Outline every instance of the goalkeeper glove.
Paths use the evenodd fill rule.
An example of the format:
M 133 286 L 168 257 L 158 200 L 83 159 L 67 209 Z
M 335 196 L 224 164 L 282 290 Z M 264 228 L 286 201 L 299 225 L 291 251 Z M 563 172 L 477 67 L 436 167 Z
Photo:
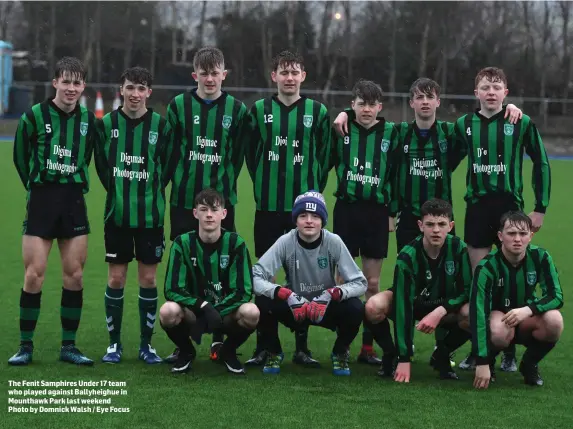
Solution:
M 301 297 L 288 288 L 280 287 L 277 293 L 278 298 L 284 301 L 286 300 L 290 308 L 294 318 L 295 322 L 302 322 L 306 318 L 307 314 L 307 308 L 309 304 L 307 299 Z
M 314 298 L 312 302 L 308 305 L 308 317 L 312 323 L 319 323 L 323 320 L 328 306 L 332 300 L 339 301 L 342 296 L 342 292 L 339 287 L 336 287 L 325 290 L 320 296 Z

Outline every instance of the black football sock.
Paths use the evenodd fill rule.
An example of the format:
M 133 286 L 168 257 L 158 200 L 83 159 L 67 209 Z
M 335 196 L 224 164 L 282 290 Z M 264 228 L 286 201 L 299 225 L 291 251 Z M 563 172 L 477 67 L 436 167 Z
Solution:
M 374 339 L 381 348 L 383 352 L 384 356 L 395 356 L 396 353 L 394 344 L 391 333 L 389 320 L 386 318 L 381 322 L 375 324 L 365 319 L 364 322 L 364 326 L 368 328 L 372 334 Z
M 470 333 L 462 329 L 457 325 L 446 331 L 446 335 L 444 337 L 442 341 L 443 346 L 447 349 L 448 353 L 452 353 L 453 352 L 465 344 L 471 337 Z
M 309 327 L 307 326 L 299 329 L 300 330 L 295 331 L 295 335 L 296 351 L 307 351 L 308 349 L 308 331 Z
M 556 346 L 556 342 L 541 341 L 534 338 L 531 338 L 527 343 L 527 347 L 522 358 L 524 364 L 532 365 L 536 365 Z
M 194 354 L 194 347 L 189 336 L 190 330 L 188 324 L 182 321 L 181 323 L 172 327 L 168 327 L 162 326 L 170 340 L 180 349 L 180 353 L 187 354 Z
M 254 331 L 253 329 L 247 329 L 236 324 L 230 327 L 226 330 L 227 334 L 227 337 L 223 343 L 224 350 L 231 352 L 235 352 L 249 337 Z

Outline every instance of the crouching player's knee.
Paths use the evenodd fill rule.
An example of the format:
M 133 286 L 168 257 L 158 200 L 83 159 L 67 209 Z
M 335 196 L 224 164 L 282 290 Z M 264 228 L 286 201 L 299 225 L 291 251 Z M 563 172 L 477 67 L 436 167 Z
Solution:
M 257 325 L 259 320 L 260 314 L 259 308 L 253 303 L 245 303 L 240 306 L 237 312 L 237 323 L 242 327 L 249 330 L 254 330 Z
M 367 320 L 373 323 L 379 323 L 386 319 L 390 309 L 391 296 L 387 296 L 392 292 L 385 291 L 377 294 L 373 296 L 366 302 L 365 307 L 365 316 Z
M 179 304 L 169 301 L 162 305 L 159 312 L 160 314 L 160 323 L 164 328 L 168 328 L 173 327 L 181 323 L 183 316 L 183 311 Z
M 551 342 L 557 342 L 560 338 L 563 331 L 564 326 L 562 314 L 557 310 L 550 310 L 543 314 L 543 320 L 545 327 L 545 336 L 544 341 Z
M 490 323 L 490 339 L 492 344 L 495 348 L 499 350 L 507 348 L 511 343 L 513 339 L 515 332 L 513 329 L 507 327 L 504 323 L 499 320 L 492 320 Z

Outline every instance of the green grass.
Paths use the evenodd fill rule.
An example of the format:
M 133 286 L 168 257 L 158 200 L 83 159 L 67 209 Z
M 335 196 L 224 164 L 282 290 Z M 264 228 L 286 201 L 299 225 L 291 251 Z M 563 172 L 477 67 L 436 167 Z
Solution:
M 92 170 L 92 189 L 87 196 L 92 232 L 89 238 L 89 254 L 84 277 L 84 310 L 78 338 L 79 349 L 98 362 L 93 368 L 80 368 L 57 362 L 61 332 L 59 317 L 61 289 L 61 274 L 57 247 L 51 254 L 43 292 L 42 309 L 36 333 L 34 363 L 26 368 L 8 367 L 7 360 L 16 350 L 19 340 L 18 325 L 20 288 L 23 280 L 23 267 L 21 259 L 21 223 L 24 215 L 25 193 L 12 164 L 11 144 L 1 144 L 0 149 L 0 169 L 3 179 L 0 193 L 3 207 L 0 226 L 0 271 L 3 275 L 0 290 L 0 301 L 5 304 L 0 326 L 3 335 L 0 341 L 0 378 L 1 428 L 39 427 L 44 428 L 188 427 L 199 428 L 354 428 L 375 427 L 398 428 L 502 428 L 513 426 L 521 429 L 543 427 L 572 429 L 571 394 L 572 367 L 566 366 L 573 349 L 572 338 L 567 327 L 561 341 L 540 367 L 547 385 L 538 389 L 525 387 L 519 374 L 498 373 L 499 382 L 487 391 L 475 391 L 472 387 L 473 374 L 460 371 L 461 382 L 439 382 L 427 364 L 434 340 L 421 334 L 416 336 L 416 354 L 411 384 L 402 385 L 375 377 L 377 368 L 352 363 L 352 377 L 340 379 L 331 375 L 328 356 L 334 337 L 330 331 L 314 327 L 310 332 L 310 349 L 324 365 L 320 370 L 303 370 L 289 362 L 294 345 L 293 335 L 282 329 L 281 338 L 287 356 L 280 376 L 263 376 L 259 369 L 249 369 L 247 377 L 233 377 L 220 366 L 209 362 L 207 344 L 202 345 L 192 374 L 177 377 L 170 374 L 168 365 L 148 367 L 136 359 L 139 338 L 136 270 L 131 266 L 126 291 L 123 337 L 125 351 L 123 364 L 110 366 L 98 363 L 108 343 L 103 300 L 107 271 L 104 256 L 102 213 L 105 193 Z M 130 414 L 7 414 L 8 380 L 92 380 L 126 381 L 127 396 L 112 397 L 112 406 L 130 408 Z M 549 249 L 559 269 L 566 298 L 573 278 L 570 250 L 572 202 L 568 196 L 571 162 L 553 161 L 553 194 L 545 225 L 534 242 Z M 244 170 L 239 185 L 240 202 L 237 207 L 237 227 L 253 251 L 253 229 L 254 207 L 250 180 Z M 459 231 L 463 231 L 464 205 L 463 201 L 464 171 L 463 166 L 454 176 L 454 198 Z M 153 343 L 162 357 L 171 352 L 173 346 L 158 326 Z M 393 255 L 383 264 L 381 289 L 390 285 L 395 259 Z M 332 211 L 335 180 L 333 175 L 325 195 Z M 255 342 L 253 336 L 241 349 L 243 360 L 251 354 Z M 165 262 L 160 265 L 158 283 L 162 290 Z M 460 361 L 470 348 L 468 344 L 457 353 L 456 360 Z M 532 192 L 526 189 L 527 208 L 532 208 Z M 563 310 L 567 326 L 571 312 L 567 304 Z M 360 341 L 357 337 L 351 350 L 355 358 Z M 395 244 L 392 236 L 389 253 L 395 255 Z

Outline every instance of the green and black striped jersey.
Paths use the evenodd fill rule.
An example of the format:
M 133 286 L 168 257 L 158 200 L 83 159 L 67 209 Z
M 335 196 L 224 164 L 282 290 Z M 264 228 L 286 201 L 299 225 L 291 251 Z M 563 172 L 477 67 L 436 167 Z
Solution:
M 172 181 L 170 205 L 190 209 L 194 208 L 194 198 L 204 188 L 213 188 L 220 192 L 231 205 L 237 204 L 237 181 L 244 159 L 244 148 L 241 133 L 248 109 L 241 101 L 223 91 L 221 96 L 212 102 L 208 102 L 200 98 L 195 89 L 177 96 L 170 102 L 167 111 L 167 118 L 174 132 L 174 154 L 176 165 Z
M 23 185 L 28 191 L 32 184 L 62 183 L 81 184 L 85 194 L 89 189 L 89 178 L 88 167 L 91 160 L 93 149 L 93 142 L 96 134 L 95 117 L 93 113 L 78 104 L 72 112 L 66 113 L 56 106 L 54 101 L 50 99 L 35 105 L 21 116 L 15 136 L 13 151 L 13 160 Z
M 551 186 L 551 175 L 549 161 L 539 133 L 536 127 L 529 116 L 525 115 L 514 125 L 510 124 L 504 117 L 505 109 L 488 119 L 477 112 L 465 115 L 456 121 L 455 130 L 456 136 L 465 146 L 468 153 L 468 167 L 466 180 L 467 190 L 465 197 L 466 201 L 473 203 L 486 194 L 497 193 L 506 193 L 511 194 L 522 209 L 524 204 L 523 197 L 523 181 L 522 172 L 524 151 L 529 155 L 533 162 L 533 170 L 532 179 L 535 198 L 535 212 L 545 213 L 549 203 Z
M 252 266 L 248 250 L 245 241 L 236 233 L 222 230 L 220 239 L 214 243 L 204 243 L 200 238 L 197 231 L 182 234 L 175 239 L 171 248 L 165 279 L 165 299 L 176 302 L 193 310 L 198 310 L 204 301 L 211 304 L 224 316 L 236 310 L 243 304 L 249 302 L 252 296 Z
M 452 203 L 452 192 L 451 185 L 453 172 L 465 156 L 467 152 L 463 144 L 454 138 L 454 124 L 437 120 L 428 131 L 428 135 L 424 137 L 415 121 L 411 123 L 403 122 L 398 126 L 402 148 L 402 152 L 395 184 L 398 197 L 398 211 L 407 210 L 417 216 L 421 216 L 421 205 L 432 198 L 439 198 Z
M 169 179 L 168 158 L 168 151 L 172 143 L 172 131 L 167 121 L 160 115 L 149 108 L 144 115 L 136 119 L 129 118 L 120 108 L 104 116 L 98 123 L 98 141 L 95 148 L 95 160 L 97 173 L 107 193 L 104 220 L 118 226 L 133 228 L 151 228 L 163 226 L 165 209 L 165 187 Z
M 323 191 L 327 182 L 330 152 L 330 121 L 326 106 L 304 96 L 290 106 L 285 105 L 275 96 L 256 101 L 249 113 L 248 142 L 246 162 L 254 187 L 254 193 L 257 210 L 286 212 L 291 211 L 295 198 L 299 195 L 309 190 Z
M 546 250 L 534 245 L 529 245 L 524 258 L 516 268 L 505 257 L 502 250 L 494 250 L 478 263 L 473 277 L 470 295 L 470 320 L 472 335 L 472 350 L 478 364 L 487 364 L 490 346 L 490 331 L 489 320 L 491 311 L 500 311 L 505 313 L 512 309 L 528 306 L 535 315 L 563 307 L 563 295 L 557 271 L 552 258 Z M 535 290 L 538 284 L 540 293 Z
M 339 199 L 350 202 L 361 201 L 369 201 L 381 204 L 389 204 L 395 196 L 392 192 L 400 156 L 399 139 L 398 133 L 393 123 L 389 122 L 382 118 L 378 123 L 367 129 L 355 121 L 349 121 L 349 132 L 347 136 L 341 137 L 333 132 L 333 137 L 335 145 L 332 155 L 332 163 L 336 171 L 338 187 L 334 195 Z
M 395 267 L 393 288 L 394 292 L 393 304 L 395 313 L 394 326 L 396 343 L 400 362 L 409 362 L 413 353 L 412 348 L 414 332 L 415 315 L 415 307 L 421 311 L 430 310 L 442 306 L 446 309 L 448 313 L 458 311 L 467 300 L 471 283 L 471 267 L 466 244 L 459 238 L 448 234 L 438 257 L 434 260 L 428 257 L 423 245 L 423 236 L 419 236 L 399 253 Z

